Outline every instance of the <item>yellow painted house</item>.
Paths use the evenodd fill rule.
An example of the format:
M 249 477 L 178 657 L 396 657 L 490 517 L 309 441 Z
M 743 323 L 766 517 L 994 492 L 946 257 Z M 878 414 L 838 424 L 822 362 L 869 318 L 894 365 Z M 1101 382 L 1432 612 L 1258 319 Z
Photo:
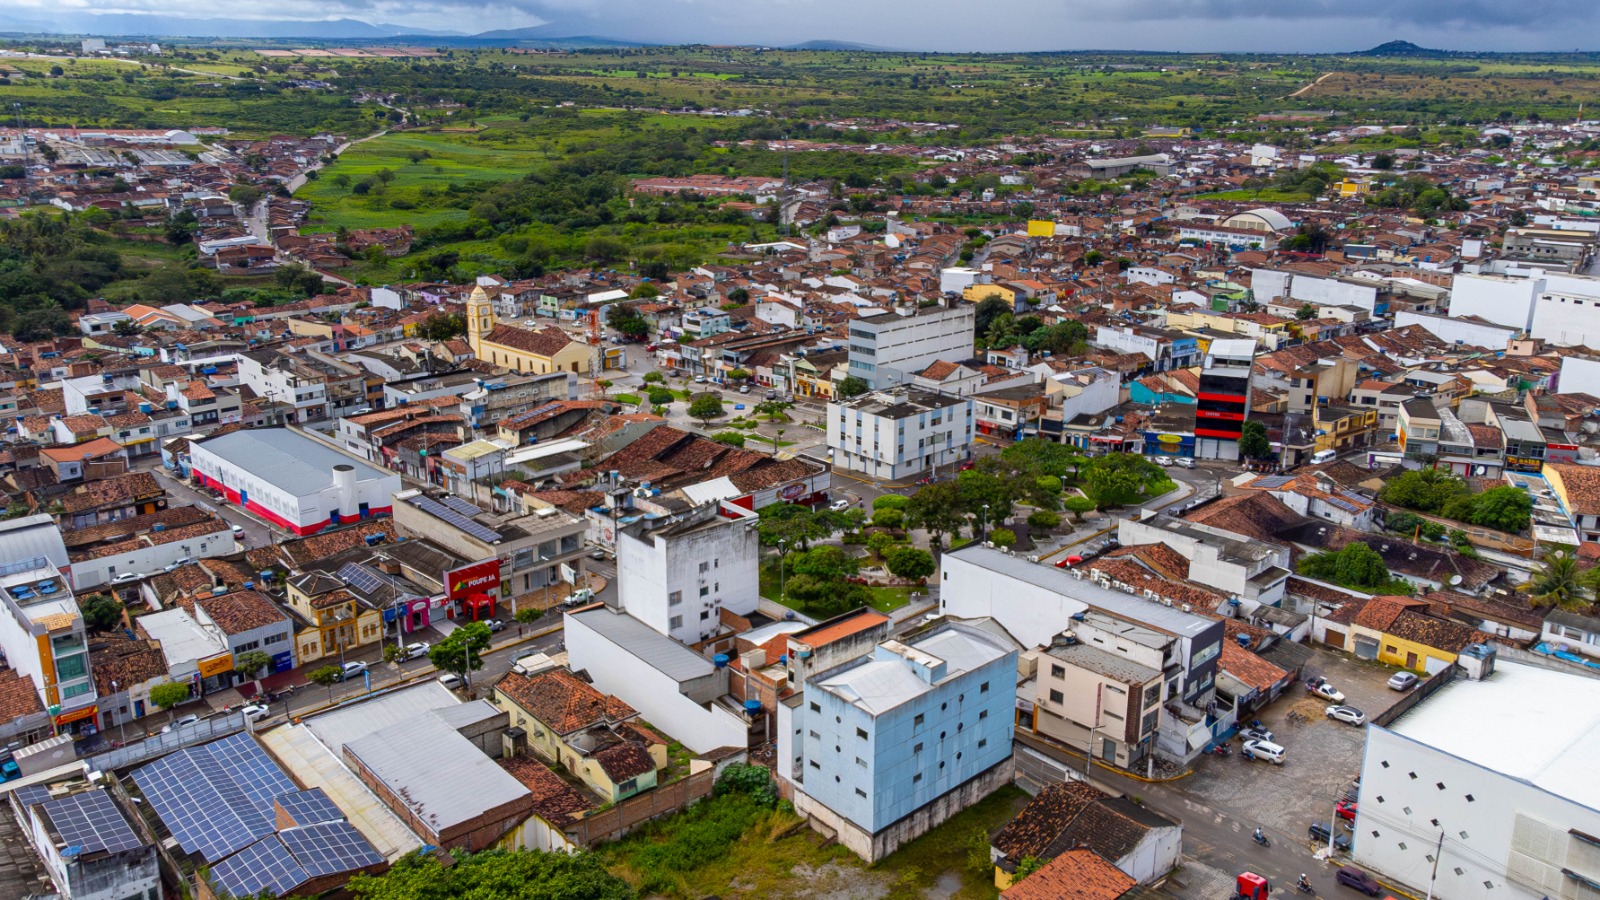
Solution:
M 494 702 L 509 713 L 511 724 L 524 730 L 530 747 L 537 756 L 565 768 L 605 801 L 615 803 L 657 786 L 658 772 L 667 766 L 667 740 L 638 721 L 638 713 L 619 698 L 604 694 L 563 667 L 524 675 L 512 670 L 495 683 Z
M 467 302 L 468 343 L 477 359 L 521 373 L 542 374 L 559 371 L 583 374 L 591 371 L 591 349 L 556 327 L 532 329 L 496 323 L 491 301 L 480 285 L 474 289 Z
M 310 572 L 288 582 L 287 589 L 289 606 L 303 624 L 295 635 L 297 661 L 303 664 L 330 657 L 337 659 L 342 650 L 346 652 L 382 641 L 384 632 L 381 611 L 364 606 L 335 578 L 319 572 Z
M 1374 659 L 1382 663 L 1426 674 L 1431 674 L 1454 664 L 1461 651 L 1471 644 L 1491 641 L 1491 636 L 1463 624 L 1427 613 L 1425 601 L 1396 596 L 1379 596 L 1367 601 L 1350 623 L 1351 646 L 1358 658 Z
M 972 303 L 978 303 L 990 297 L 999 297 L 1014 306 L 1018 292 L 1014 289 L 1001 284 L 973 284 L 966 287 L 963 292 L 963 298 Z

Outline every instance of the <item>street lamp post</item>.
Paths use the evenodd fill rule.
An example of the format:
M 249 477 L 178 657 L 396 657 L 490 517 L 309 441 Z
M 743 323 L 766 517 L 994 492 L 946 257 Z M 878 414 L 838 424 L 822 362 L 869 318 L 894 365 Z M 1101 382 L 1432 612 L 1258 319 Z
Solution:
M 987 518 L 989 513 L 990 505 L 986 503 L 983 506 L 983 511 L 981 519 L 980 534 L 980 541 L 987 539 Z
M 785 578 L 785 563 L 787 540 L 781 538 L 778 543 L 780 548 L 780 603 L 786 601 Z

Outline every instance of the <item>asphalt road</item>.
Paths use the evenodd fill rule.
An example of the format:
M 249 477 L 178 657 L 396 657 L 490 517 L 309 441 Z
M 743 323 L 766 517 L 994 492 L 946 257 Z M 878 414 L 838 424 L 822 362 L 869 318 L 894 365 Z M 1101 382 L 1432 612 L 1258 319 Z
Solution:
M 273 541 L 273 530 L 261 520 L 243 512 L 233 505 L 218 500 L 208 493 L 195 489 L 166 470 L 158 461 L 148 467 L 171 497 L 175 506 L 192 505 L 211 511 L 231 524 L 241 527 L 245 533 L 239 544 L 246 550 L 268 545 Z

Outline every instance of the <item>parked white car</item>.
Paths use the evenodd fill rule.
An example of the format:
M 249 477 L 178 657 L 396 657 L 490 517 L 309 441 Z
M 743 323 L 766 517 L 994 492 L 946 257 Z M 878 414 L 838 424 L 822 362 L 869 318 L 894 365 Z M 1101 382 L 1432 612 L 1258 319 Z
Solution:
M 1366 715 L 1360 710 L 1349 706 L 1337 705 L 1327 707 L 1326 714 L 1328 718 L 1356 726 L 1365 725 Z

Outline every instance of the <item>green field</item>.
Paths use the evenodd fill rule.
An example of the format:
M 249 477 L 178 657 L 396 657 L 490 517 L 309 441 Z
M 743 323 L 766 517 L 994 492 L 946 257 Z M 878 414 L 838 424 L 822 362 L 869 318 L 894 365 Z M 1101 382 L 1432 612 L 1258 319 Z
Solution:
M 1207 199 L 1261 202 L 1281 202 L 1290 203 L 1310 201 L 1316 199 L 1307 194 L 1297 192 L 1277 190 L 1268 188 L 1258 191 L 1245 189 L 1207 193 L 1195 195 L 1194 199 Z

